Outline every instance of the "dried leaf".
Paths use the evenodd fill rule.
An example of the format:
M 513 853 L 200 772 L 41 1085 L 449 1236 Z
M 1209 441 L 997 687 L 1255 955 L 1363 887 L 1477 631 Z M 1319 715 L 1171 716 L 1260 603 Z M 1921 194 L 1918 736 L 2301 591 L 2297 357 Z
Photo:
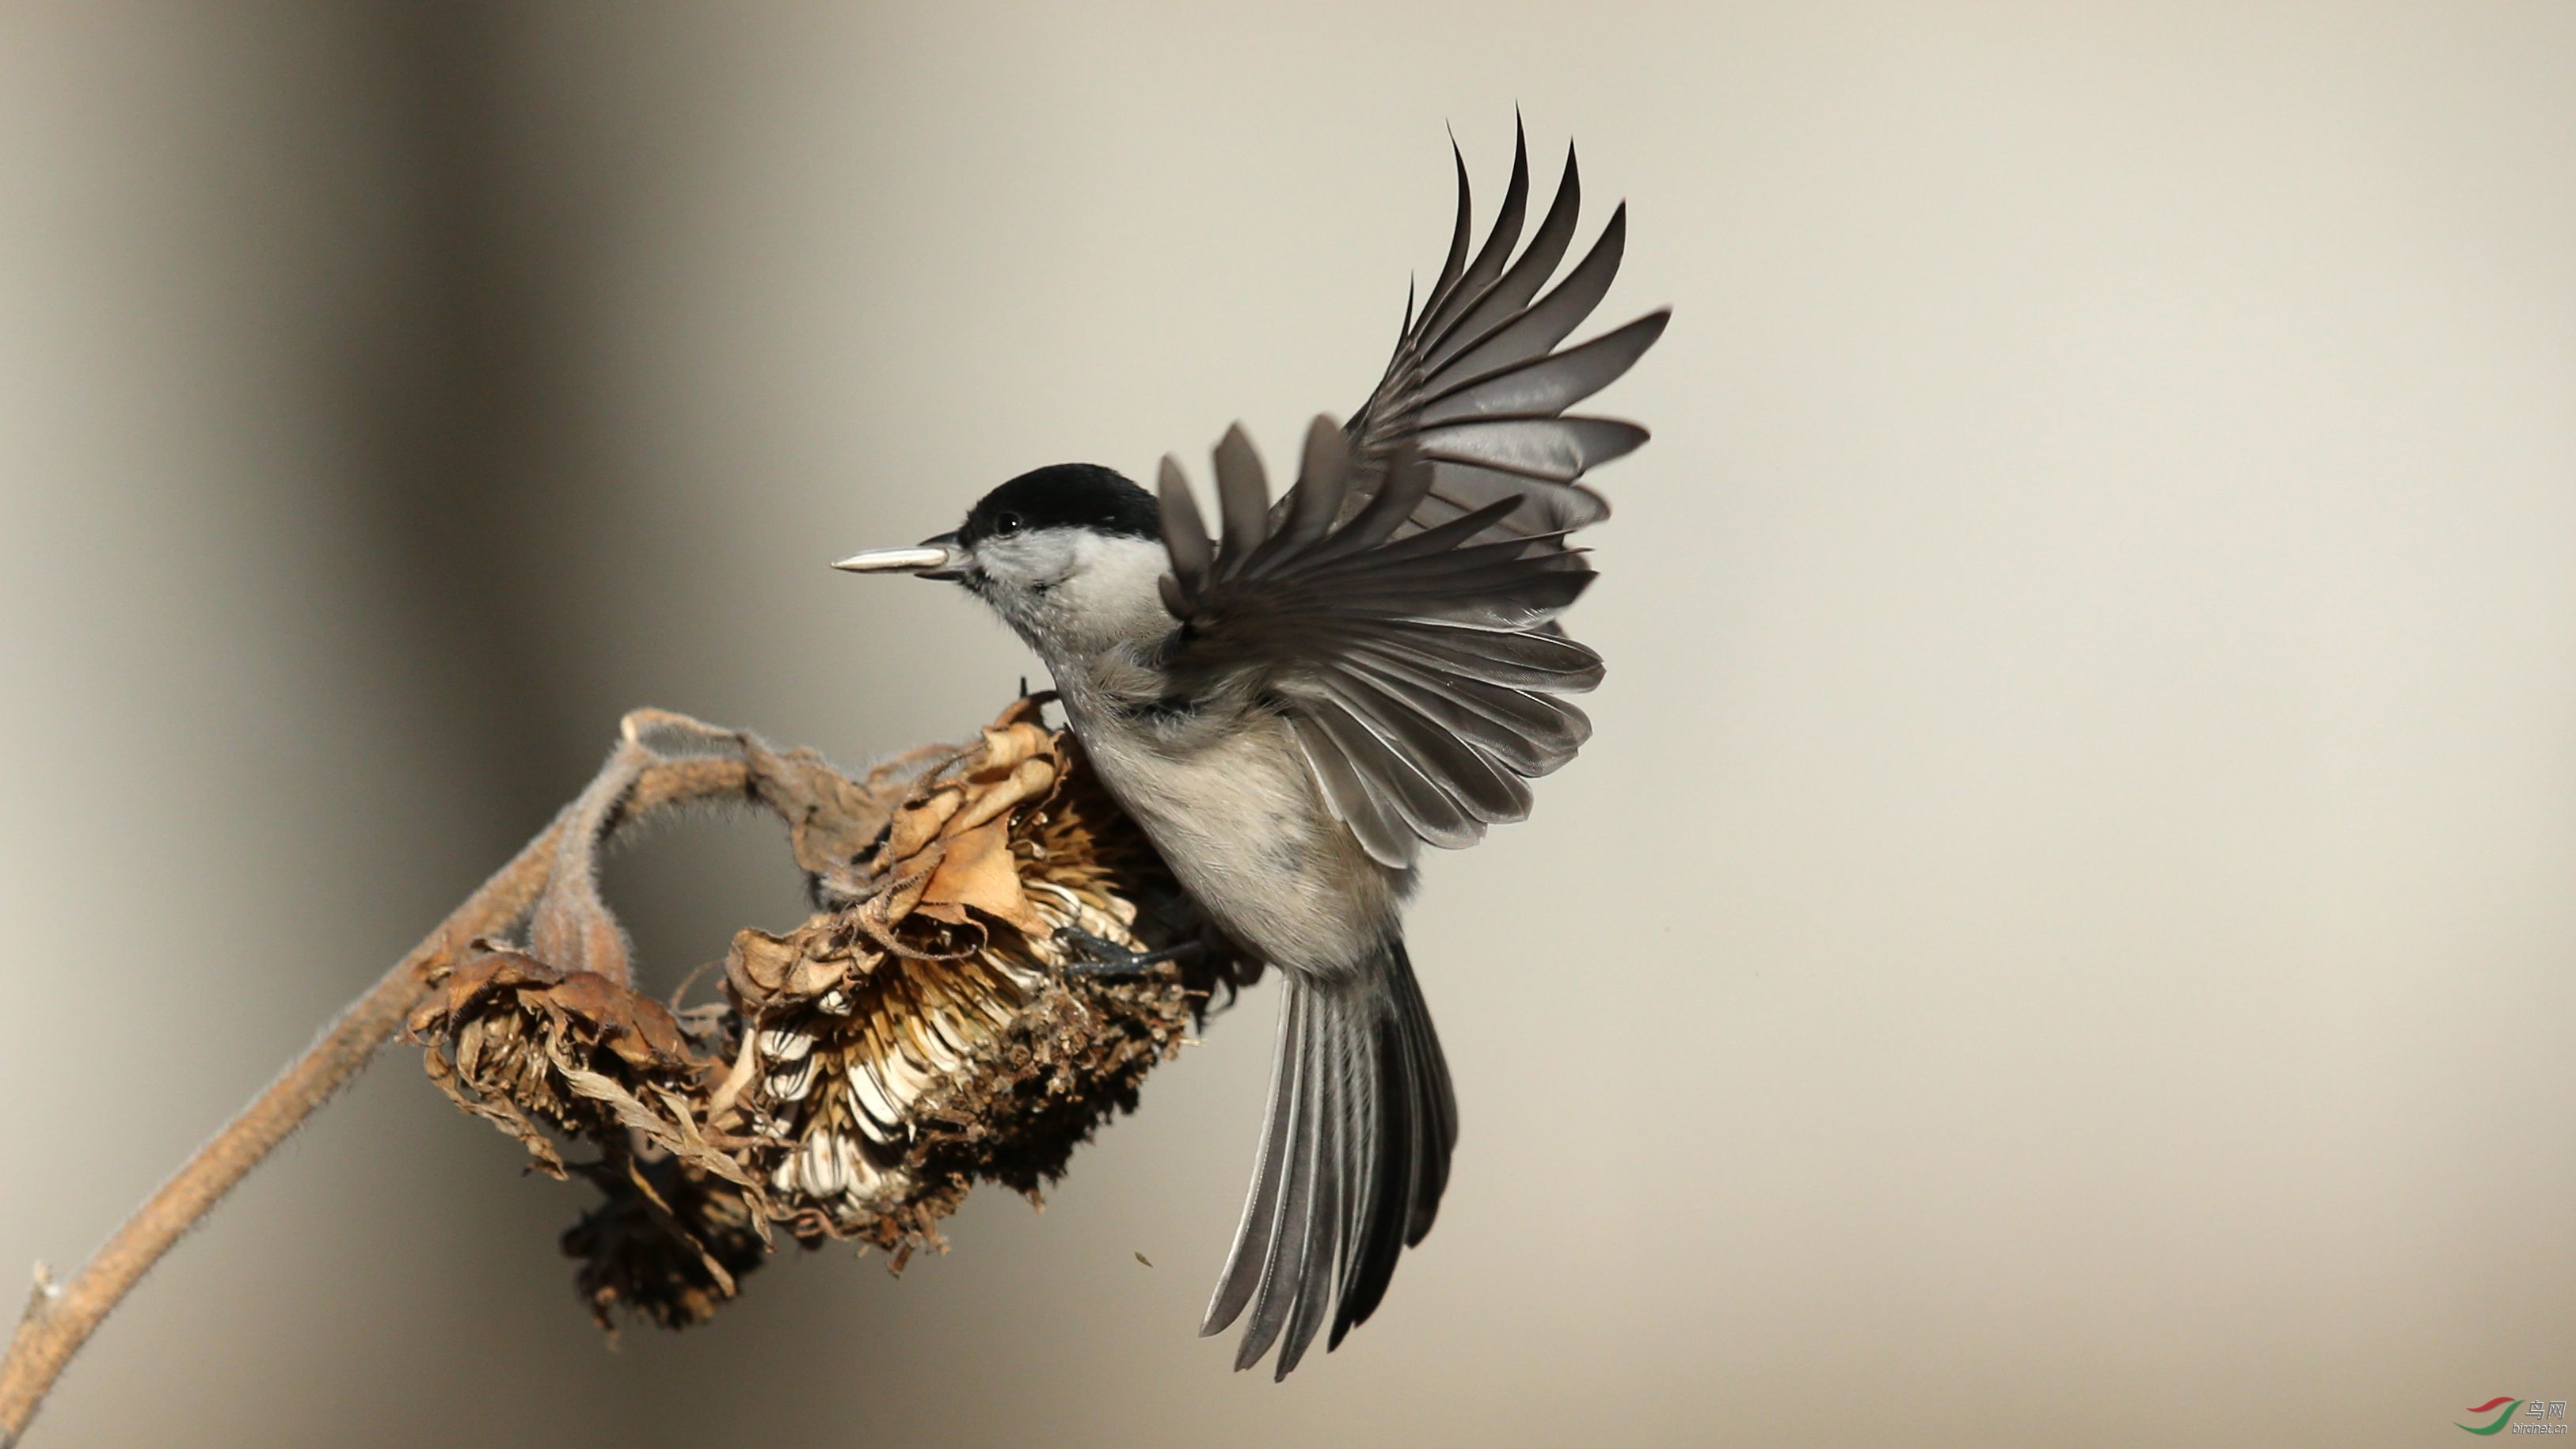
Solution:
M 1048 923 L 1033 908 L 1023 887 L 1004 822 L 996 821 L 950 836 L 940 863 L 924 887 L 921 898 L 925 906 L 949 904 L 969 907 L 1032 935 L 1049 929 Z

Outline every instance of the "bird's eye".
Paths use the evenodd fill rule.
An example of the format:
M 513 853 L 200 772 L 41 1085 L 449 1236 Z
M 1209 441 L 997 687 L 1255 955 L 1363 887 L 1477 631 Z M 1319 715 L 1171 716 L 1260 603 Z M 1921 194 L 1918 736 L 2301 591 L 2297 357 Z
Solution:
M 1024 521 L 1018 513 L 1004 512 L 997 515 L 993 523 L 993 532 L 1003 537 L 1019 532 L 1024 526 Z

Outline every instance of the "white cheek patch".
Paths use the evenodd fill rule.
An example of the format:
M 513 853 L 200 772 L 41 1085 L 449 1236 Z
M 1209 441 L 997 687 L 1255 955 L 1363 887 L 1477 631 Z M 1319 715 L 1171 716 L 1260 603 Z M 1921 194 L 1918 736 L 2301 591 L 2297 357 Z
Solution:
M 1059 666 L 1082 656 L 1161 637 L 1174 623 L 1160 602 L 1159 580 L 1168 569 L 1168 557 L 1159 541 L 1064 528 L 1049 528 L 980 541 L 975 549 L 975 567 L 985 580 L 978 592 L 1040 653 Z
M 975 563 L 996 585 L 1033 594 L 1052 590 L 1074 569 L 1077 557 L 1076 536 L 1067 529 L 1048 529 L 983 539 L 975 546 Z
M 1075 535 L 1072 566 L 1055 590 L 1059 606 L 1125 628 L 1156 620 L 1169 624 L 1160 601 L 1159 578 L 1169 570 L 1168 555 L 1159 540 L 1090 533 Z

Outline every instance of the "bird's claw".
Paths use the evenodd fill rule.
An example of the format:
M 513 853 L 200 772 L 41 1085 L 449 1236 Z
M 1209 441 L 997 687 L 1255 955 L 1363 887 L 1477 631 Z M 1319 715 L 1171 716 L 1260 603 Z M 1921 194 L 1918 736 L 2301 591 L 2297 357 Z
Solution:
M 1117 980 L 1142 977 L 1161 964 L 1192 959 L 1205 952 L 1205 942 L 1192 940 L 1148 952 L 1137 952 L 1079 927 L 1067 926 L 1056 931 L 1054 940 L 1068 951 L 1062 969 L 1065 974 Z

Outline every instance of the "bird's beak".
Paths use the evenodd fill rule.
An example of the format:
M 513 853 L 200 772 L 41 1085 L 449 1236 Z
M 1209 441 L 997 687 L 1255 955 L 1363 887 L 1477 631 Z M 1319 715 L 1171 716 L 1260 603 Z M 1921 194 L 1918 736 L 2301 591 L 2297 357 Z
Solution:
M 915 547 L 866 551 L 835 561 L 832 568 L 855 573 L 907 573 L 931 579 L 953 579 L 959 576 L 958 566 L 964 562 L 962 552 L 956 545 L 956 536 L 953 532 L 936 536 Z

